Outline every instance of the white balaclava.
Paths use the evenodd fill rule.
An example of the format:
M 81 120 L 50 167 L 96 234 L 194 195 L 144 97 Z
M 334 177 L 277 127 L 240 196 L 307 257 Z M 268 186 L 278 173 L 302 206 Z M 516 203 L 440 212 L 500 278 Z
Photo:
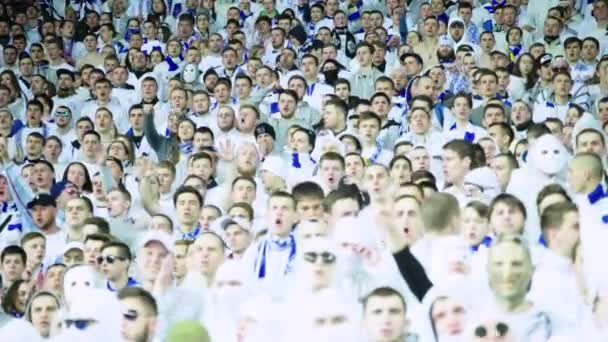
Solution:
M 528 156 L 529 165 L 536 170 L 548 177 L 554 177 L 564 170 L 567 165 L 568 159 L 568 154 L 566 149 L 560 140 L 552 134 L 545 134 L 537 139 L 531 147 Z
M 239 311 L 242 303 L 246 301 L 250 294 L 245 286 L 245 281 L 244 270 L 240 262 L 230 260 L 226 260 L 217 270 L 213 285 L 210 289 L 211 301 L 211 307 L 210 311 L 205 313 L 204 320 L 205 325 L 209 327 L 209 332 L 213 340 L 230 340 L 235 336 L 237 327 Z
M 247 298 L 249 293 L 248 293 L 245 282 L 244 269 L 238 261 L 226 260 L 217 270 L 214 283 L 211 289 L 211 293 L 213 297 L 214 305 L 217 314 L 228 315 L 235 320 L 240 306 Z
M 340 273 L 345 276 L 353 276 L 362 266 L 362 260 L 359 255 L 355 254 L 349 249 L 348 245 L 353 246 L 365 247 L 371 250 L 376 244 L 376 238 L 370 228 L 375 226 L 371 219 L 371 215 L 361 216 L 357 218 L 353 217 L 347 217 L 339 219 L 335 225 L 333 233 L 333 239 L 338 246 L 337 251 L 338 257 L 340 261 Z
M 117 297 L 112 293 L 104 289 L 89 288 L 84 287 L 74 295 L 71 306 L 62 318 L 63 322 L 63 327 L 60 334 L 50 341 L 55 342 L 82 341 L 95 342 L 121 341 L 120 332 L 121 313 L 120 304 Z M 68 327 L 66 322 L 72 320 L 72 321 L 83 320 L 91 320 L 96 322 L 81 329 L 74 324 Z
M 74 302 L 73 298 L 77 297 L 84 289 L 95 288 L 103 288 L 103 279 L 93 266 L 89 265 L 77 265 L 70 268 L 65 272 L 63 280 L 63 291 L 65 300 L 68 307 Z
M 314 283 L 319 282 L 315 280 L 317 267 L 305 260 L 305 255 L 308 253 L 316 253 L 318 258 L 322 254 L 328 252 L 334 255 L 336 259 L 333 265 L 325 265 L 324 270 L 329 273 L 325 275 L 328 283 L 322 287 L 329 287 L 333 286 L 337 283 L 336 270 L 338 260 L 336 253 L 337 247 L 332 240 L 326 237 L 315 237 L 302 242 L 299 253 L 295 268 L 296 270 L 296 286 L 304 293 L 309 293 L 313 291 Z M 319 262 L 317 259 L 314 264 Z
M 185 83 L 190 84 L 194 83 L 198 81 L 200 72 L 199 71 L 197 65 L 190 63 L 185 66 L 183 71 L 182 72 L 182 79 Z
M 297 322 L 292 322 L 293 325 L 289 335 L 289 341 L 294 341 L 301 342 L 308 341 L 325 342 L 342 341 L 357 342 L 362 341 L 363 334 L 361 330 L 360 319 L 361 308 L 355 300 L 350 300 L 335 289 L 324 289 L 305 299 L 307 304 L 299 317 L 295 317 Z M 337 317 L 344 318 L 343 322 L 338 323 L 334 321 Z M 324 324 L 320 324 L 319 320 L 324 320 Z

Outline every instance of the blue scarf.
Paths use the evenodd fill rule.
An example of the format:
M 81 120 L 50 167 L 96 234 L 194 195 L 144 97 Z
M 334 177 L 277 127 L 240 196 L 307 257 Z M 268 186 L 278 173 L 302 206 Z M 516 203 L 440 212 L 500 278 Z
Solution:
M 475 139 L 475 135 L 474 132 L 471 132 L 465 131 L 464 140 L 468 142 L 473 143 Z M 456 123 L 454 123 L 450 128 L 450 130 L 455 130 L 456 128 Z
M 168 55 L 165 59 L 165 62 L 168 64 L 170 73 L 171 72 L 176 71 L 179 69 L 179 65 L 172 60 L 174 59 L 169 56 Z M 180 55 L 178 58 L 180 61 L 181 62 L 185 59 Z
M 302 166 L 300 162 L 300 154 L 298 153 L 292 153 L 292 162 L 291 166 L 295 168 L 301 168 Z M 313 160 L 312 157 L 309 157 L 311 162 L 314 164 L 315 164 L 314 158 Z
M 365 159 L 367 163 L 367 165 L 375 164 L 382 151 L 382 145 L 378 142 L 376 142 L 376 148 L 374 152 L 370 157 Z
M 187 233 L 181 231 L 179 228 L 176 230 L 178 235 L 178 240 L 187 240 L 192 241 L 196 240 L 199 236 L 201 232 L 201 227 L 198 223 L 194 230 L 191 231 Z
M 588 200 L 591 205 L 593 205 L 603 198 L 608 196 L 608 195 L 604 190 L 602 184 L 599 184 L 594 190 L 587 195 Z
M 193 145 L 192 142 L 187 142 L 185 143 L 181 143 L 178 145 L 179 147 L 180 152 L 183 154 L 189 155 L 191 154 L 193 149 Z
M 262 279 L 266 277 L 266 262 L 267 252 L 269 248 L 276 249 L 282 251 L 289 249 L 289 257 L 284 271 L 284 275 L 290 272 L 292 268 L 292 264 L 295 258 L 296 252 L 296 243 L 293 234 L 290 234 L 289 237 L 282 239 L 269 237 L 262 243 L 258 247 L 258 258 L 256 261 L 256 266 L 258 277 L 258 279 Z
M 138 286 L 140 286 L 140 283 L 135 280 L 134 278 L 130 277 L 128 277 L 128 281 L 125 287 L 126 288 Z M 117 290 L 111 287 L 109 280 L 108 282 L 107 280 L 106 285 L 107 289 L 112 292 L 116 292 Z
M 492 239 L 490 236 L 487 236 L 483 238 L 483 239 L 478 245 L 472 246 L 470 248 L 472 252 L 477 252 L 482 245 L 488 247 L 491 245 L 493 240 Z

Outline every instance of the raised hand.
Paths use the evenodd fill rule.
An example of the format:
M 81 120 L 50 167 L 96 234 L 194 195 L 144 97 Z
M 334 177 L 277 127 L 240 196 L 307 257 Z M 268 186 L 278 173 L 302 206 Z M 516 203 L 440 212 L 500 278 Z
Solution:
M 153 293 L 159 295 L 164 294 L 167 289 L 172 285 L 173 281 L 174 262 L 174 258 L 172 254 L 168 254 L 164 259 L 161 266 L 159 273 L 155 281 L 153 289 Z
M 233 143 L 230 139 L 226 139 L 226 140 L 218 142 L 218 155 L 220 159 L 229 162 L 233 161 L 235 157 L 235 147 Z

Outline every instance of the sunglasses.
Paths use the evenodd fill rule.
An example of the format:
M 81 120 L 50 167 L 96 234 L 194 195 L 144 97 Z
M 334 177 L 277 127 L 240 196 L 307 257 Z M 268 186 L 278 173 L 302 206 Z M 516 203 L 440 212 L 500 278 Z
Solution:
M 85 319 L 77 319 L 75 320 L 65 320 L 65 324 L 68 329 L 72 326 L 73 326 L 78 330 L 84 330 L 88 327 L 96 323 L 96 321 L 95 320 Z
M 500 338 L 504 337 L 508 333 L 509 329 L 508 325 L 504 323 L 500 322 L 495 325 L 494 329 L 496 333 L 494 337 L 498 337 Z M 488 329 L 484 326 L 479 326 L 475 329 L 474 333 L 476 337 L 480 338 L 484 338 L 489 335 Z
M 116 261 L 115 260 L 125 261 L 126 259 L 125 257 L 108 255 L 109 256 L 99 256 L 97 259 L 98 264 L 102 264 L 104 261 L 105 260 L 108 264 L 112 264 Z
M 139 315 L 137 311 L 132 309 L 129 310 L 126 311 L 128 312 L 123 313 L 123 317 L 127 320 L 130 321 L 136 321 Z
M 55 114 L 55 116 L 66 117 L 70 116 L 70 112 L 66 111 L 56 111 Z
M 323 264 L 332 264 L 336 261 L 336 256 L 333 254 L 329 252 L 315 253 L 317 252 L 306 252 L 308 253 L 304 253 L 304 258 L 307 262 L 314 263 L 320 258 Z

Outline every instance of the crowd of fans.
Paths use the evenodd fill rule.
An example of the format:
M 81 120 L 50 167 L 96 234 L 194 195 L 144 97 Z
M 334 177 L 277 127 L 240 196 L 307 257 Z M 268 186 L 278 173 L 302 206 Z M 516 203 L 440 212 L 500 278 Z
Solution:
M 608 0 L 259 0 L 114 0 L 26 1 L 0 2 L 0 341 L 275 342 L 521 342 L 608 341 L 608 185 L 605 178 L 608 165 Z

